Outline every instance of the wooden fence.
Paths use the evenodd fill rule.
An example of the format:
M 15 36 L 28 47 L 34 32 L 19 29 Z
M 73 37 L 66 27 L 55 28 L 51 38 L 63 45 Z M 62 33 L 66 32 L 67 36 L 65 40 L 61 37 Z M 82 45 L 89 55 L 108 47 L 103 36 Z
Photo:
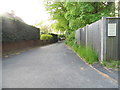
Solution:
M 84 45 L 84 46 L 88 46 L 92 47 L 92 49 L 96 51 L 99 57 L 99 60 L 120 60 L 120 17 L 103 17 L 102 19 L 93 23 L 77 30 L 76 31 L 76 40 L 77 44 Z

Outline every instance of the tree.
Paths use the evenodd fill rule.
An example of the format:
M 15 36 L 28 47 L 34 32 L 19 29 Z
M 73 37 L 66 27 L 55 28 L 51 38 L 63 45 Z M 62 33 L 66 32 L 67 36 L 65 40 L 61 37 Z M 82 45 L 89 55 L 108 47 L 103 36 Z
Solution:
M 51 19 L 55 21 L 51 26 L 53 27 L 55 31 L 60 31 L 58 30 L 62 31 L 66 31 L 68 28 L 68 21 L 64 16 L 65 12 L 66 14 L 66 8 L 65 10 L 64 3 L 62 2 L 56 2 L 48 1 L 46 5 L 47 12 L 48 11 L 51 15 Z
M 51 27 L 47 25 L 44 25 L 40 27 L 40 32 L 44 33 L 48 33 L 52 32 L 52 31 Z
M 115 15 L 115 3 L 113 2 L 56 2 L 53 0 L 49 1 L 48 1 L 46 5 L 46 9 L 51 15 L 51 19 L 55 21 L 55 22 L 56 23 L 52 24 L 52 26 L 55 30 L 59 30 L 64 31 L 71 32 L 79 28 L 81 28 L 85 26 L 86 24 L 90 24 L 100 19 L 104 16 L 109 17 L 107 16 L 111 17 Z
M 120 0 L 118 2 L 118 15 L 120 18 Z

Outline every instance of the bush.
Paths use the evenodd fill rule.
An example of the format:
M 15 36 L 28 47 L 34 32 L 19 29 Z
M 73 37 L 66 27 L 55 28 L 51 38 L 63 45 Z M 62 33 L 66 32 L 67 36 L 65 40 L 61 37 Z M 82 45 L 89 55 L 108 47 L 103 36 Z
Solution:
M 48 34 L 42 34 L 40 38 L 42 40 L 52 40 L 53 38 L 53 36 Z
M 66 35 L 66 36 L 65 44 L 69 44 L 67 45 L 72 46 L 75 42 L 75 32 L 73 32 L 71 33 Z

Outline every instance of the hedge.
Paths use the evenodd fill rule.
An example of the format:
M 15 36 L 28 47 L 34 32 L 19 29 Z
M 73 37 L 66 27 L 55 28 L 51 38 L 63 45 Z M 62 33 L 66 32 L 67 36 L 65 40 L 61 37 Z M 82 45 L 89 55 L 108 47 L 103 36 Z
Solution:
M 40 38 L 42 40 L 52 40 L 53 38 L 53 36 L 48 34 L 42 34 Z
M 6 42 L 23 41 L 21 40 L 38 40 L 40 36 L 40 30 L 38 28 L 25 24 L 25 23 L 18 20 L 12 19 L 10 19 L 6 17 L 3 16 L 1 17 L 0 18 L 2 18 L 2 41 L 3 43 Z
M 47 34 L 42 34 L 40 38 L 42 40 L 51 40 L 54 44 L 54 42 L 58 42 L 58 35 L 57 34 L 49 33 Z

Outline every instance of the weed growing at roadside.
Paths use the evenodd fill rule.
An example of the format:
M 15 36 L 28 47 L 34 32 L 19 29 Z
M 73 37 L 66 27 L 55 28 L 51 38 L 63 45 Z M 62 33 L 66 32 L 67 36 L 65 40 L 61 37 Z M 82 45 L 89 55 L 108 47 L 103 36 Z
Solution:
M 106 60 L 102 61 L 102 65 L 103 65 L 108 68 L 120 68 L 120 61 L 116 60 L 114 60 L 104 61 Z
M 75 33 L 71 33 L 69 36 L 69 38 L 68 36 L 65 42 L 65 44 L 66 44 L 72 48 L 80 57 L 85 59 L 87 63 L 92 64 L 93 64 L 93 63 L 98 61 L 98 56 L 94 50 L 93 50 L 89 47 L 85 47 L 81 45 L 77 45 L 75 42 Z

